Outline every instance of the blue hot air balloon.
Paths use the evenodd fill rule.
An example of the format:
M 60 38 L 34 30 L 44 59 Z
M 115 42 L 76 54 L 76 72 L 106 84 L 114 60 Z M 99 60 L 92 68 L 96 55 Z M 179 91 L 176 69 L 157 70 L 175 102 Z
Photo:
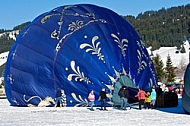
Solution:
M 184 88 L 182 98 L 182 103 L 183 109 L 184 109 L 186 113 L 190 113 L 190 89 L 189 91 L 190 87 L 190 64 L 188 64 L 188 65 L 185 72 L 184 79 Z
M 77 4 L 79 5 L 62 6 L 54 9 L 35 18 L 20 34 L 10 50 L 5 70 L 5 89 L 8 100 L 12 106 L 51 106 L 55 105 L 56 89 L 61 88 L 64 98 L 63 104 L 66 106 L 88 106 L 89 102 L 87 98 L 90 90 L 94 90 L 96 98 L 95 105 L 100 104 L 97 100 L 101 88 L 106 88 L 107 98 L 107 105 L 115 105 L 119 103 L 119 98 L 117 94 L 121 86 L 126 85 L 130 88 L 130 96 L 133 100 L 138 87 L 145 89 L 157 85 L 155 74 L 154 66 L 144 45 L 140 38 L 132 26 L 123 18 L 111 10 L 98 6 L 87 4 Z

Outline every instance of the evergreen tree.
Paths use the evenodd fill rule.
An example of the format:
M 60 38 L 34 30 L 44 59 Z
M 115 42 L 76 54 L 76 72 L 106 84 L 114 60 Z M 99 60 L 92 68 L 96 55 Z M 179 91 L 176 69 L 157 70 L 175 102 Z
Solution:
M 132 18 L 132 16 L 125 16 L 125 19 L 129 21 L 135 29 L 145 44 L 146 47 L 152 46 L 153 48 L 152 49 L 154 50 L 159 48 L 160 47 L 172 47 L 177 46 L 179 50 L 180 48 L 181 42 L 185 39 L 190 37 L 190 25 L 189 21 L 190 17 L 190 4 L 188 4 L 188 5 L 169 8 L 165 9 L 166 8 L 163 8 L 157 11 L 147 11 L 143 13 L 138 14 L 136 18 Z
M 167 82 L 174 82 L 175 78 L 175 75 L 172 63 L 170 55 L 168 53 L 166 64 L 166 68 L 165 71 L 166 69 L 167 78 Z
M 164 76 L 164 68 L 163 67 L 164 65 L 162 61 L 160 56 L 157 54 L 156 55 L 156 56 L 152 58 L 154 65 L 155 68 L 157 81 L 161 82 Z
M 188 31 L 190 34 L 190 22 L 188 25 Z
M 152 50 L 155 50 L 160 48 L 160 44 L 156 41 L 153 41 L 151 47 L 152 45 Z

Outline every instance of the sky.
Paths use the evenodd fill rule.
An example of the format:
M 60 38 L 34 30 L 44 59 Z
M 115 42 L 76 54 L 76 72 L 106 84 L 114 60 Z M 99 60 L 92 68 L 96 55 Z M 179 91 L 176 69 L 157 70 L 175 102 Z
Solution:
M 112 10 L 120 15 L 126 16 L 127 15 L 137 16 L 139 13 L 143 13 L 151 10 L 156 11 L 162 8 L 168 9 L 168 8 L 176 6 L 186 5 L 190 3 L 190 1 L 188 0 L 9 0 L 3 1 L 5 0 L 0 0 L 0 29 L 4 29 L 9 30 L 13 29 L 16 26 L 29 21 L 33 21 L 39 15 L 52 10 L 53 9 L 60 6 L 78 4 L 92 4 L 107 8 Z

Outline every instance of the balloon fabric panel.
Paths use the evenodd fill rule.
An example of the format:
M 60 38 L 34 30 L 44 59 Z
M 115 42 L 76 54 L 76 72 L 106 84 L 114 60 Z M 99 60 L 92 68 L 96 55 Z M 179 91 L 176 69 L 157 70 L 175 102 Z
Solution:
M 95 105 L 101 104 L 97 101 L 99 93 L 103 87 L 106 88 L 107 101 L 107 105 L 113 105 L 114 103 L 112 97 L 117 88 L 121 86 L 125 83 L 129 83 L 130 89 L 141 87 L 145 89 L 153 86 L 157 86 L 154 67 L 152 62 L 142 41 L 132 26 L 123 18 L 111 10 L 97 6 L 88 4 L 78 4 L 58 7 L 50 11 L 40 15 L 30 23 L 31 24 L 24 29 L 17 38 L 10 51 L 5 70 L 5 89 L 7 97 L 11 105 L 18 106 L 54 106 L 55 102 L 57 88 L 60 88 L 66 99 L 63 104 L 66 106 L 88 106 L 89 102 L 87 98 L 90 90 L 94 90 L 96 98 Z
M 190 113 L 190 103 L 189 105 L 190 97 L 190 90 L 189 92 L 190 86 L 190 78 L 189 80 L 190 76 L 190 64 L 188 64 L 188 65 L 185 72 L 184 77 L 184 85 L 182 99 L 182 103 L 183 109 L 184 109 L 186 113 Z

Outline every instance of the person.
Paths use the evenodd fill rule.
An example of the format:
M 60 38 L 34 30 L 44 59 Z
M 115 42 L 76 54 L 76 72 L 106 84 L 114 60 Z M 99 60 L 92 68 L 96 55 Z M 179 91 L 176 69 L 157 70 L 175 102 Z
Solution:
M 172 88 L 173 90 L 172 86 L 169 86 L 168 89 L 169 92 L 172 92 Z
M 147 92 L 147 94 L 145 100 L 145 108 L 148 109 L 146 108 L 150 109 L 151 98 L 150 93 L 151 92 Z
M 157 96 L 161 95 L 163 92 L 161 87 L 160 86 L 159 84 L 158 87 L 156 89 Z
M 120 96 L 121 104 L 121 110 L 126 110 L 127 104 L 130 108 L 131 110 L 131 107 L 129 103 L 128 102 L 129 94 L 128 87 L 126 86 L 122 86 L 119 91 L 118 94 Z
M 58 103 L 60 104 L 60 109 L 62 106 L 62 93 L 60 88 L 57 88 L 56 93 L 56 102 L 54 107 L 57 107 Z
M 150 95 L 151 99 L 152 107 L 151 105 L 152 109 L 155 109 L 156 108 L 155 103 L 156 105 L 156 100 L 157 94 L 155 90 L 155 88 L 153 88 L 151 92 L 151 97 Z
M 145 91 L 142 90 L 142 88 L 139 88 L 139 90 L 136 96 L 135 94 L 135 97 L 137 97 L 139 101 L 139 110 L 141 110 L 141 106 L 145 104 L 144 103 L 146 95 Z
M 106 107 L 106 100 L 107 96 L 106 95 L 105 88 L 102 88 L 102 89 L 99 95 L 99 100 L 101 103 L 101 109 L 100 110 L 107 110 Z M 103 109 L 103 108 L 104 108 L 105 109 Z
M 90 110 L 93 111 L 95 110 L 93 109 L 95 98 L 94 92 L 95 91 L 91 90 L 88 96 L 88 98 L 90 102 L 90 108 L 91 106 Z

